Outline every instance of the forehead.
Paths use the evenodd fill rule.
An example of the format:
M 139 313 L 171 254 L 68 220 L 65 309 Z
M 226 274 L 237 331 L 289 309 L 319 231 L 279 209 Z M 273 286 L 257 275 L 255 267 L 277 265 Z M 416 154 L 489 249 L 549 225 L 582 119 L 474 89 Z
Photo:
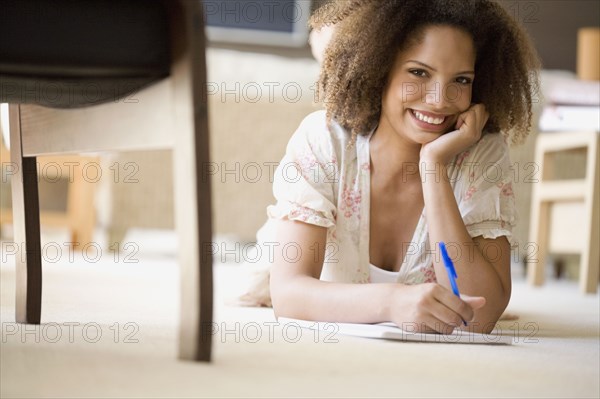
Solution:
M 437 64 L 449 65 L 460 64 L 467 64 L 474 65 L 476 53 L 474 44 L 470 34 L 459 28 L 446 25 L 434 25 L 424 27 L 418 30 L 411 35 L 403 49 L 398 54 L 398 59 L 405 60 L 414 57 L 423 57 Z

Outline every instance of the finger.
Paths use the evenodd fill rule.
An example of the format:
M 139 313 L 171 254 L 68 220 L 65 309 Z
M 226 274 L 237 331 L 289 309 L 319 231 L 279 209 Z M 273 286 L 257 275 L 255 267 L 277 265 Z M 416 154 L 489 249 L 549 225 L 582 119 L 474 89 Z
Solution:
M 471 103 L 468 108 L 467 111 L 472 109 L 478 105 L 478 103 Z
M 481 109 L 481 104 L 472 104 L 469 108 L 459 115 L 458 121 L 462 120 L 461 125 L 466 124 L 467 127 L 476 126 L 478 119 L 479 110 Z
M 477 104 L 473 104 L 472 107 L 475 111 L 476 109 L 478 113 L 479 112 L 485 111 L 485 105 L 481 103 L 475 103 Z
M 486 301 L 485 297 L 473 297 L 464 295 L 460 297 L 462 298 L 461 299 L 469 305 L 474 310 L 476 310 L 481 308 L 486 305 Z
M 439 332 L 429 327 L 425 324 L 422 324 L 420 327 L 418 332 L 426 333 L 430 334 L 433 333 L 437 333 Z
M 436 298 L 440 296 L 440 292 L 448 291 L 446 288 L 438 284 L 428 284 L 423 286 L 426 290 L 426 294 L 420 299 L 418 307 L 418 313 L 415 320 L 419 320 L 430 328 L 442 334 L 448 334 L 452 332 L 456 326 L 462 325 L 462 319 Z M 462 303 L 458 297 L 455 298 Z
M 479 130 L 482 130 L 486 123 L 489 117 L 489 114 L 483 104 L 476 104 L 478 105 L 474 108 L 477 116 L 476 121 L 477 119 L 477 125 L 479 128 Z
M 482 126 L 482 131 L 484 126 L 485 127 L 486 124 L 489 119 L 490 114 L 486 111 L 484 115 L 484 118 Z
M 479 140 L 481 137 L 483 129 L 487 120 L 485 108 L 482 104 L 478 104 L 473 107 L 473 114 L 474 114 L 472 122 L 469 125 L 471 134 L 475 140 Z
M 481 104 L 475 104 L 471 109 L 473 113 L 474 121 L 474 126 L 479 126 L 480 123 L 482 119 L 482 115 L 484 111 Z
M 454 328 L 458 327 L 464 324 L 464 321 L 459 314 L 443 304 L 438 301 L 431 309 L 431 313 L 433 317 L 435 317 L 437 323 L 439 324 L 440 332 L 447 333 L 449 330 L 451 334 L 451 332 Z
M 456 326 L 448 324 L 436 317 L 432 313 L 430 315 L 424 318 L 424 329 L 422 325 L 420 328 L 420 331 L 425 332 L 434 332 L 442 334 L 452 334 Z
M 439 290 L 436 299 L 447 307 L 465 321 L 467 322 L 473 319 L 474 315 L 474 309 L 465 301 L 455 295 L 448 289 L 444 288 L 443 290 Z M 464 298 L 482 298 L 480 297 L 470 297 L 465 295 Z
M 464 124 L 467 127 L 471 126 L 471 122 L 470 119 L 473 118 L 473 110 L 474 109 L 470 108 L 463 112 L 463 113 L 459 114 L 456 125 L 456 129 L 460 129 Z
M 464 319 L 468 322 L 472 322 L 475 316 L 475 311 L 484 307 L 486 303 L 486 301 L 485 297 L 474 297 L 465 295 L 461 295 L 461 299 L 469 306 L 470 306 L 473 311 L 473 315 L 474 316 L 469 319 Z

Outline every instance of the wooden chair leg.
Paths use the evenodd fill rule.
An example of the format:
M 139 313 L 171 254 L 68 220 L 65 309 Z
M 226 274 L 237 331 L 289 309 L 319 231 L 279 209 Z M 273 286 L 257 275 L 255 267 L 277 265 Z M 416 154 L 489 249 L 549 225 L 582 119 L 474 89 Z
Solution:
M 41 316 L 42 272 L 41 255 L 39 202 L 36 157 L 23 157 L 20 112 L 20 105 L 10 104 L 9 115 L 11 146 L 11 161 L 15 167 L 15 173 L 11 178 L 14 236 L 14 240 L 18 249 L 16 256 L 16 321 L 22 323 L 39 324 Z
M 204 32 L 201 3 L 183 0 L 170 7 L 172 13 L 185 13 L 185 18 L 174 18 L 185 23 L 172 26 L 174 57 L 171 73 L 174 97 L 175 128 L 174 169 L 175 215 L 179 239 L 179 253 L 181 288 L 179 355 L 180 359 L 210 361 L 211 355 L 213 301 L 211 242 L 212 237 L 210 180 L 202 178 L 202 167 L 209 159 L 208 118 L 206 104 L 202 96 L 206 83 L 206 74 Z
M 69 186 L 67 206 L 67 210 L 72 242 L 79 242 L 78 249 L 82 249 L 93 241 L 95 222 L 94 191 L 95 184 L 85 181 L 81 173 L 75 173 Z M 83 162 L 88 162 L 94 158 L 82 158 Z
M 580 277 L 580 290 L 582 293 L 595 294 L 598 290 L 598 283 L 600 272 L 600 249 L 598 245 L 600 238 L 600 212 L 598 208 L 598 202 L 600 198 L 600 185 L 598 168 L 600 168 L 600 155 L 599 134 L 595 132 L 590 134 L 590 136 L 587 152 L 586 185 L 586 192 L 585 205 L 589 218 L 584 224 L 584 232 L 587 233 L 581 256 Z

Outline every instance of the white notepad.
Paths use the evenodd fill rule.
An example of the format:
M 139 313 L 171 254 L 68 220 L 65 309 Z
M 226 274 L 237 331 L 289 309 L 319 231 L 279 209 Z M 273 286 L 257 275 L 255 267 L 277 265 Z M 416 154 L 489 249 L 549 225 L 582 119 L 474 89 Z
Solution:
M 408 328 L 404 330 L 398 327 L 393 323 L 364 324 L 348 323 L 318 322 L 279 317 L 278 321 L 283 324 L 294 323 L 301 328 L 324 331 L 330 339 L 335 339 L 335 335 L 344 335 L 369 338 L 395 340 L 416 342 L 446 343 L 508 345 L 512 344 L 512 338 L 509 333 L 504 335 L 499 331 L 494 330 L 491 334 L 470 333 L 466 331 L 456 330 L 451 334 L 441 334 L 416 332 L 412 331 Z

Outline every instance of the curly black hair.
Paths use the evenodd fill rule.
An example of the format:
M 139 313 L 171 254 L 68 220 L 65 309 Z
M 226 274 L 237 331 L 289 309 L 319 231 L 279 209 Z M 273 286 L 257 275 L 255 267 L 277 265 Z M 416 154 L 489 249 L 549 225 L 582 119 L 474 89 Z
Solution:
M 435 25 L 446 25 L 462 29 L 472 37 L 476 50 L 475 79 L 473 83 L 472 102 L 484 104 L 490 115 L 484 132 L 501 132 L 515 143 L 524 141 L 531 127 L 532 113 L 532 97 L 538 88 L 539 58 L 529 38 L 521 26 L 497 3 L 487 0 L 343 0 L 329 3 L 317 10 L 310 19 L 311 28 L 318 29 L 324 25 L 335 24 L 335 33 L 325 52 L 319 82 L 319 96 L 324 102 L 328 120 L 334 119 L 349 131 L 358 134 L 368 134 L 378 123 L 381 115 L 382 97 L 395 57 L 390 57 L 390 51 L 395 54 L 420 40 L 425 27 Z

